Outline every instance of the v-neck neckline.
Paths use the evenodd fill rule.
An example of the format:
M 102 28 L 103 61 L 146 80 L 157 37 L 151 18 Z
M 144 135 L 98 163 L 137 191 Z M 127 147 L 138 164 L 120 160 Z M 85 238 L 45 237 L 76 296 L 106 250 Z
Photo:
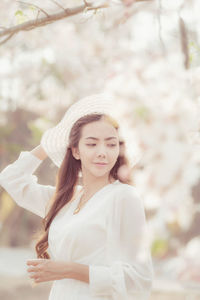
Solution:
M 76 215 L 80 214 L 80 213 L 84 207 L 88 206 L 89 202 L 90 204 L 92 200 L 93 199 L 109 187 L 113 185 L 114 185 L 120 181 L 118 179 L 116 180 L 115 181 L 104 186 L 95 192 L 80 209 L 80 211 L 78 213 L 74 214 L 74 212 L 77 208 L 81 197 L 83 193 L 83 190 L 80 190 L 77 197 L 76 198 L 71 208 L 72 210 L 72 216 L 76 216 Z

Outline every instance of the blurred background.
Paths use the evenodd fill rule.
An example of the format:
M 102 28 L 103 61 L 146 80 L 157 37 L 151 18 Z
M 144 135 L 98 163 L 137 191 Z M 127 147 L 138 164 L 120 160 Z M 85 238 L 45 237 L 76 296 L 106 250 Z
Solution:
M 57 124 L 71 104 L 83 97 L 95 93 L 107 92 L 116 98 L 116 107 L 112 107 L 119 115 L 119 123 L 124 125 L 124 134 L 128 152 L 132 159 L 133 180 L 144 201 L 146 217 L 148 223 L 155 274 L 151 300 L 184 299 L 190 300 L 200 299 L 200 148 L 199 130 L 200 86 L 200 25 L 199 16 L 200 2 L 196 0 L 145 0 L 86 1 L 74 0 L 22 1 L 1 0 L 0 9 L 0 171 L 17 159 L 21 151 L 29 151 L 38 145 L 45 130 Z M 40 228 L 42 219 L 17 205 L 6 191 L 0 186 L 0 298 L 5 300 L 20 299 L 47 299 L 51 282 L 40 284 L 32 288 L 26 270 L 25 261 L 29 258 L 35 258 L 33 234 Z M 55 175 L 58 169 L 48 157 L 35 172 L 40 184 L 55 185 Z M 54 14 L 63 13 L 66 7 L 74 10 L 74 16 L 63 16 L 56 20 Z M 36 21 L 47 17 L 51 18 L 39 26 Z M 36 22 L 30 26 L 31 19 Z

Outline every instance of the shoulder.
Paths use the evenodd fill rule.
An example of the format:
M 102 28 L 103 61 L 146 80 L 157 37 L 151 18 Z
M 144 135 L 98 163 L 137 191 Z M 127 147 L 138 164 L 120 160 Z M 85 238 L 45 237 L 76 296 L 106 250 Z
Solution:
M 113 189 L 113 204 L 119 206 L 143 206 L 143 200 L 139 191 L 135 186 L 124 183 L 123 183 L 119 181 L 115 186 Z
M 113 190 L 115 191 L 117 196 L 118 196 L 118 198 L 129 196 L 137 198 L 141 198 L 140 194 L 138 190 L 135 186 L 118 181 L 118 182 L 115 186 L 117 187 Z
M 144 222 L 145 218 L 145 212 L 143 202 L 143 200 L 138 189 L 134 186 L 120 182 L 120 183 L 113 188 L 113 194 L 111 198 L 110 204 L 108 212 L 108 219 L 111 218 L 115 220 L 130 220 L 126 222 L 128 222 L 132 220 L 135 224 L 135 222 L 139 224 L 139 223 Z

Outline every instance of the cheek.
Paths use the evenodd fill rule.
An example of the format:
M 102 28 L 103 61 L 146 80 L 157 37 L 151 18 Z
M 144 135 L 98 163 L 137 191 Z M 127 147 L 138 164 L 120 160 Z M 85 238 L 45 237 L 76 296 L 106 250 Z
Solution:
M 94 155 L 95 155 L 95 151 L 93 149 L 83 148 L 81 154 L 81 160 L 84 161 L 91 161 L 89 160 L 93 159 Z
M 119 151 L 117 150 L 112 150 L 114 151 L 110 151 L 109 156 L 109 160 L 111 164 L 115 164 L 116 161 L 119 155 Z
M 117 148 L 113 150 L 113 157 L 117 158 L 118 157 L 120 153 L 120 149 L 118 148 Z

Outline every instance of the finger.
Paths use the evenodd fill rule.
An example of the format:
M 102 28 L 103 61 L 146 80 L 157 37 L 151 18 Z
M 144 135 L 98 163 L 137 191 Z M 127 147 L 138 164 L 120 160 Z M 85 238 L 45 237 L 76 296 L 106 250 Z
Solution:
M 40 276 L 41 275 L 37 272 L 31 272 L 28 274 L 29 278 L 36 278 Z
M 36 278 L 34 279 L 35 283 L 37 283 L 41 282 L 41 279 L 40 278 Z
M 27 261 L 26 263 L 27 265 L 31 265 L 35 266 L 38 265 L 38 262 L 32 261 Z
M 34 273 L 32 273 L 28 276 L 31 278 L 35 278 L 36 280 L 37 275 Z
M 32 280 L 30 280 L 30 283 L 32 287 L 33 289 L 38 283 Z
M 29 272 L 33 272 L 31 271 L 35 272 L 37 269 L 35 267 L 31 267 L 26 270 Z
M 42 262 L 46 260 L 44 259 L 39 259 L 35 260 L 27 260 L 26 263 L 28 265 L 37 265 Z
M 47 279 L 41 278 L 37 278 L 36 280 L 35 278 L 35 283 L 39 283 L 49 281 Z

